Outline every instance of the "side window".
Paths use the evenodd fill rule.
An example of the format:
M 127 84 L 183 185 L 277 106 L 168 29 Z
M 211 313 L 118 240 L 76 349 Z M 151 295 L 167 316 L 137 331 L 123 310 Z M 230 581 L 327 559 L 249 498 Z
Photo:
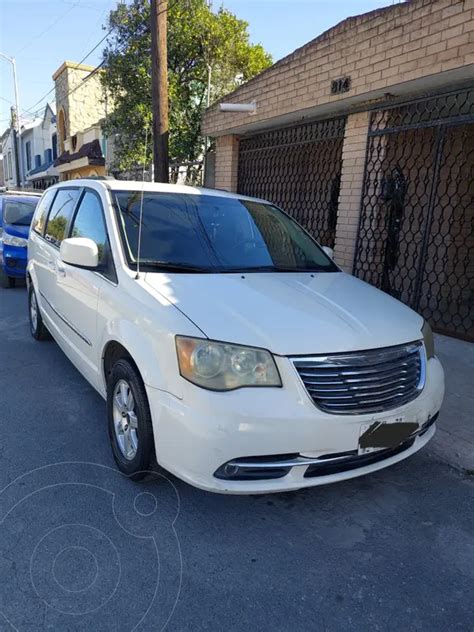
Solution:
M 86 191 L 81 201 L 72 226 L 71 237 L 83 237 L 91 239 L 97 244 L 99 253 L 99 262 L 104 264 L 107 247 L 107 234 L 100 200 L 97 195 L 89 191 Z
M 45 192 L 40 201 L 36 209 L 32 222 L 32 230 L 41 235 L 43 235 L 47 214 L 57 189 L 50 189 Z
M 73 212 L 77 199 L 79 193 L 79 189 L 59 189 L 55 198 L 48 217 L 45 233 L 45 238 L 59 248 L 61 242 L 65 237 L 68 224 Z

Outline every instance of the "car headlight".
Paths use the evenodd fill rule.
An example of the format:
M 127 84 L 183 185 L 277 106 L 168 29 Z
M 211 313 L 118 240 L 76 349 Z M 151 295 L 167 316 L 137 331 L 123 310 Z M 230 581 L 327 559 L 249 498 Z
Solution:
M 28 240 L 24 238 L 11 235 L 9 233 L 5 232 L 3 234 L 3 244 L 6 245 L 14 246 L 19 247 L 27 247 Z
M 422 330 L 423 339 L 426 352 L 427 359 L 434 357 L 435 353 L 433 332 L 429 324 L 425 319 L 421 332 Z
M 281 387 L 281 380 L 274 359 L 268 351 L 262 349 L 182 336 L 176 336 L 176 344 L 179 368 L 182 377 L 199 386 L 211 390 L 226 391 L 246 387 L 265 386 Z

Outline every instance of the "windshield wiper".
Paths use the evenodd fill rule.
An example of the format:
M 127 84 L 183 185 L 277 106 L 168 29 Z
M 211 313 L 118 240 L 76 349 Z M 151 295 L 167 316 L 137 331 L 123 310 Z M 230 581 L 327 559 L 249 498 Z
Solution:
M 321 267 L 305 268 L 291 267 L 275 266 L 270 265 L 266 266 L 260 266 L 236 268 L 223 268 L 218 271 L 229 273 L 235 273 L 258 272 L 324 272 L 329 270 L 326 268 Z
M 188 264 L 183 264 L 174 262 L 166 261 L 156 261 L 154 260 L 148 261 L 140 260 L 140 268 L 151 268 L 155 270 L 174 272 L 207 273 L 211 273 L 216 271 L 211 268 L 205 268 Z

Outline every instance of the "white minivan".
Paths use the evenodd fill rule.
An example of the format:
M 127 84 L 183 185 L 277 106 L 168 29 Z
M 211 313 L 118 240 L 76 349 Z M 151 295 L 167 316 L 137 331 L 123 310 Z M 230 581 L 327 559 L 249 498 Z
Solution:
M 284 491 L 339 481 L 378 470 L 408 457 L 431 440 L 444 393 L 444 374 L 434 351 L 431 328 L 418 314 L 388 295 L 340 270 L 331 258 L 297 222 L 271 203 L 237 194 L 181 186 L 125 181 L 83 179 L 61 183 L 46 190 L 37 208 L 29 235 L 27 275 L 31 332 L 38 341 L 52 335 L 68 357 L 107 402 L 107 422 L 114 458 L 121 471 L 137 480 L 155 463 L 198 488 L 225 493 L 258 493 Z

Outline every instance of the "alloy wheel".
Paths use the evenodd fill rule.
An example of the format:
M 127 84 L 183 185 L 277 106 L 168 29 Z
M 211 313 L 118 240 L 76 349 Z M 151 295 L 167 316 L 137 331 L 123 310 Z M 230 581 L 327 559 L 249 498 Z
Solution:
M 30 295 L 30 308 L 31 328 L 33 333 L 37 332 L 38 324 L 38 309 L 35 292 L 33 290 Z
M 138 422 L 137 415 L 135 411 L 135 403 L 130 386 L 126 380 L 120 378 L 115 385 L 113 399 L 113 415 L 114 427 L 117 444 L 123 457 L 129 461 L 134 459 L 137 453 L 138 447 Z

